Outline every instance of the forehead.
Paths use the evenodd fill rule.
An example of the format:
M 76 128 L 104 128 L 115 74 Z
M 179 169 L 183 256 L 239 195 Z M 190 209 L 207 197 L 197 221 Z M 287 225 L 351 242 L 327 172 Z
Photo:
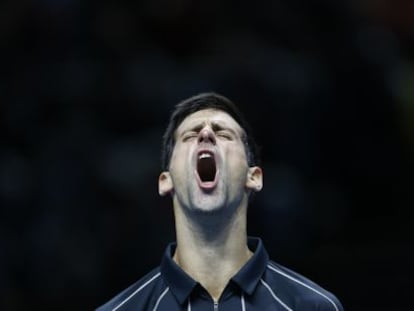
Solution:
M 227 113 L 221 110 L 209 108 L 197 111 L 187 116 L 181 123 L 176 130 L 177 134 L 189 129 L 202 125 L 212 125 L 212 124 L 231 129 L 235 130 L 237 133 L 242 134 L 243 130 L 234 118 Z

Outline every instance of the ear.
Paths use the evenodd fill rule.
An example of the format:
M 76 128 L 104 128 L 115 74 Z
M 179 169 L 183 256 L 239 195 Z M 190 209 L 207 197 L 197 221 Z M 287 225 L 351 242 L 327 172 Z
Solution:
M 262 170 L 259 166 L 255 166 L 253 167 L 249 167 L 247 175 L 246 186 L 246 188 L 251 190 L 257 192 L 261 190 L 263 186 L 263 177 Z
M 158 186 L 159 194 L 162 196 L 164 196 L 172 192 L 173 188 L 173 183 L 169 172 L 167 171 L 165 171 L 161 173 L 158 180 Z

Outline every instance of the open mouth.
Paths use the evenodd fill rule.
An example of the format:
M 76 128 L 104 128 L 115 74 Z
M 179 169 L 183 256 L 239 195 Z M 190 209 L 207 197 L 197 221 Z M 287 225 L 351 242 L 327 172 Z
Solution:
M 200 187 L 207 190 L 212 189 L 216 186 L 217 182 L 216 178 L 217 172 L 216 161 L 213 153 L 207 151 L 203 151 L 198 154 L 197 161 L 197 166 L 196 168 Z
M 216 166 L 214 157 L 211 153 L 203 152 L 199 154 L 197 162 L 197 171 L 200 178 L 202 182 L 210 182 L 214 181 L 216 173 Z

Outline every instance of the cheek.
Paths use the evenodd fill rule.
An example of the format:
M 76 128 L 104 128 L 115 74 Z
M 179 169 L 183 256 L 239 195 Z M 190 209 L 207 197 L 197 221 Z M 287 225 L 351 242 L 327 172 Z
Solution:
M 170 172 L 174 179 L 178 181 L 180 179 L 185 175 L 188 170 L 189 165 L 188 160 L 189 154 L 189 150 L 187 150 L 179 146 L 177 146 L 174 150 L 174 151 L 171 158 L 170 167 Z
M 241 167 L 242 166 L 247 166 L 247 156 L 244 148 L 240 146 L 236 147 L 238 148 L 230 149 L 229 151 L 228 158 L 229 158 L 231 163 L 233 163 L 236 167 L 236 165 Z
M 171 156 L 170 166 L 171 168 L 175 167 L 179 167 L 181 164 L 184 150 L 183 149 L 180 145 L 177 144 L 175 147 Z
M 247 173 L 248 167 L 247 162 L 246 155 L 243 148 L 243 150 L 234 150 L 231 152 L 229 152 L 229 158 L 228 156 L 229 166 L 229 173 L 238 179 L 245 179 Z

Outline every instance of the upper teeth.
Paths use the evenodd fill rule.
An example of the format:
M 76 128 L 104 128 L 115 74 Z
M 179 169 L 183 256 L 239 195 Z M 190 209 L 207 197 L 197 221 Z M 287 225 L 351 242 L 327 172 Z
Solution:
M 211 157 L 212 155 L 208 153 L 202 153 L 199 155 L 199 159 L 208 158 L 206 157 Z

